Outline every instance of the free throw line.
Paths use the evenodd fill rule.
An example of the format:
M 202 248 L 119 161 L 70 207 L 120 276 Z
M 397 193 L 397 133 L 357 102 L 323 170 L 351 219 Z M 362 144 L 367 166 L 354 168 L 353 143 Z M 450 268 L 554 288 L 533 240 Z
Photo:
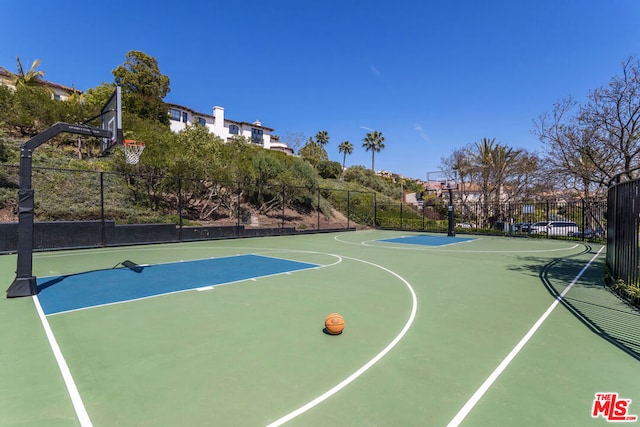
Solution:
M 478 389 L 450 422 L 446 427 L 457 427 L 465 418 L 482 397 L 527 343 L 564 297 L 580 278 L 597 257 L 598 257 L 604 248 L 604 245 L 581 270 L 565 289 L 553 302 L 527 333 Z

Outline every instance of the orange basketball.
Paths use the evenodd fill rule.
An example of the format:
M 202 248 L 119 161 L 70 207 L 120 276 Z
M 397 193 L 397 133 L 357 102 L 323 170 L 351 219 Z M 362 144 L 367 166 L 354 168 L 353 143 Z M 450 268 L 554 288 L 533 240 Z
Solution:
M 343 332 L 344 326 L 344 318 L 340 314 L 336 313 L 331 313 L 326 317 L 325 322 L 325 328 L 327 333 L 333 335 L 337 335 Z

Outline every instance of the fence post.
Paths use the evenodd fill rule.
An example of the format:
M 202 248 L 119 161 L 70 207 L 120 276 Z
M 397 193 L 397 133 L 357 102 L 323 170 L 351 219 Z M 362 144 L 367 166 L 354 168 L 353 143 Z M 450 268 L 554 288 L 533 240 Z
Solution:
M 350 223 L 350 192 L 351 191 L 347 190 L 347 229 L 349 229 Z
M 241 213 L 240 215 L 241 209 L 241 205 L 240 207 L 241 199 L 240 200 L 241 189 L 240 182 L 236 182 L 237 196 L 236 194 L 237 200 L 237 207 L 236 211 L 237 219 L 237 226 L 236 233 L 239 233 L 239 228 L 241 224 Z
M 178 240 L 178 241 L 182 241 L 183 224 L 182 203 L 182 193 L 181 195 L 182 178 L 178 176 L 178 204 L 177 206 L 179 219 Z
M 400 229 L 402 229 L 403 223 L 403 211 L 402 200 L 400 203 Z
M 376 227 L 377 227 L 377 206 L 376 193 L 373 193 L 373 201 L 374 215 L 374 219 L 373 226 Z
M 545 209 L 545 221 L 549 221 L 550 220 L 549 215 L 549 200 L 546 200 Z
M 317 230 L 320 230 L 320 211 L 321 213 L 320 206 L 320 192 L 318 188 L 317 190 Z
M 585 199 L 583 198 L 581 199 L 582 211 L 582 239 L 580 240 L 584 241 L 585 240 L 586 224 L 586 220 L 585 207 L 586 209 L 585 203 Z
M 101 214 L 101 246 L 104 247 L 106 239 L 105 220 L 104 197 L 104 172 L 100 172 L 100 192 Z
M 286 186 L 287 185 L 283 184 L 282 189 L 282 223 L 281 228 L 284 229 L 285 221 L 285 190 Z

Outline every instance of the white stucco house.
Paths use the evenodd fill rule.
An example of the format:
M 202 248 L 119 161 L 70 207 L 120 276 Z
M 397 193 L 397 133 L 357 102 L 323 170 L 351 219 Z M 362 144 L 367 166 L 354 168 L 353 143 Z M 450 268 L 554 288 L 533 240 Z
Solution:
M 226 142 L 233 136 L 241 136 L 246 138 L 252 143 L 267 149 L 280 151 L 290 155 L 294 155 L 294 150 L 273 136 L 274 129 L 264 126 L 258 120 L 252 123 L 225 119 L 224 107 L 214 106 L 212 114 L 201 113 L 187 107 L 170 103 L 165 103 L 169 109 L 170 127 L 173 132 L 179 132 L 188 125 L 199 124 L 203 125 L 212 133 L 221 138 Z M 53 99 L 60 100 L 67 100 L 74 94 L 81 95 L 83 92 L 74 88 L 40 79 L 39 82 L 50 92 Z M 7 86 L 15 90 L 15 84 L 10 73 L 0 67 L 0 84 Z
M 262 125 L 261 121 L 256 121 L 252 123 L 227 119 L 225 117 L 225 111 L 223 107 L 218 106 L 214 106 L 212 114 L 201 113 L 187 107 L 176 104 L 166 103 L 169 108 L 170 125 L 172 132 L 179 132 L 184 129 L 188 125 L 199 124 L 206 127 L 209 131 L 222 139 L 226 142 L 232 137 L 237 136 L 245 137 L 252 143 L 260 146 L 264 148 L 284 152 L 290 155 L 293 155 L 293 150 L 283 143 L 272 137 L 273 129 Z
M 50 92 L 52 99 L 61 100 L 66 100 L 74 94 L 82 94 L 82 91 L 75 89 L 76 88 L 66 86 L 41 79 L 39 79 L 40 84 L 46 88 Z M 11 75 L 0 67 L 0 84 L 4 85 L 14 90 L 15 90 L 15 82 Z

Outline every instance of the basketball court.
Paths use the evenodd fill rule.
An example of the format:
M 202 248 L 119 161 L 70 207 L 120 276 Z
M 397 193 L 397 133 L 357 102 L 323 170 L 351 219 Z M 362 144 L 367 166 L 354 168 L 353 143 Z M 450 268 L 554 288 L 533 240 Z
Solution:
M 609 424 L 602 415 L 591 417 L 596 393 L 617 393 L 620 399 L 631 399 L 628 415 L 640 414 L 640 385 L 635 374 L 640 358 L 640 314 L 619 301 L 602 286 L 604 252 L 600 246 L 575 242 L 459 235 L 455 237 L 385 231 L 353 232 L 33 253 L 33 270 L 39 293 L 32 297 L 0 299 L 1 342 L 0 359 L 0 425 L 77 425 L 168 426 L 179 425 L 324 426 L 329 425 L 476 426 L 499 425 L 597 426 Z M 333 336 L 323 332 L 325 316 L 336 311 L 346 319 L 344 333 Z M 0 255 L 0 270 L 8 282 L 16 267 L 16 255 Z
M 127 163 L 136 164 L 145 143 L 123 139 L 120 88 L 116 89 L 100 113 L 100 128 L 60 123 L 23 144 L 20 171 L 18 255 L 0 255 L 0 271 L 8 283 L 7 298 L 0 299 L 0 376 L 0 425 L 87 426 L 173 426 L 177 425 L 262 426 L 392 425 L 403 426 L 486 426 L 490 425 L 549 426 L 605 425 L 610 421 L 631 421 L 640 411 L 640 386 L 636 374 L 640 353 L 640 315 L 603 288 L 604 251 L 602 246 L 570 241 L 468 236 L 454 236 L 452 214 L 447 235 L 369 231 L 45 252 L 33 252 L 33 196 L 30 153 L 57 133 L 66 132 L 102 138 L 101 154 L 122 145 Z M 629 405 L 625 420 L 617 419 L 598 395 L 615 396 Z M 346 327 L 340 335 L 329 335 L 323 321 L 330 312 L 342 315 Z M 457 183 L 442 175 L 441 186 L 450 196 Z

